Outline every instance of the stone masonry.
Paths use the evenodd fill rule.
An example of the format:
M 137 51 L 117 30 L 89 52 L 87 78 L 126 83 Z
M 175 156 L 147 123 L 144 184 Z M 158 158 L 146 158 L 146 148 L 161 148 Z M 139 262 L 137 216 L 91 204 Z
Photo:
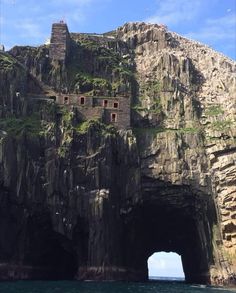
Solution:
M 121 97 L 123 96 L 115 97 L 111 97 L 89 96 L 73 94 L 59 94 L 56 98 L 56 102 L 61 105 L 73 106 L 77 108 L 79 117 L 83 120 L 92 119 L 100 119 L 107 124 L 111 124 L 120 129 L 126 129 L 130 127 L 130 97 Z
M 70 41 L 70 37 L 68 29 L 67 24 L 62 21 L 58 23 L 54 23 L 52 26 L 52 30 L 50 43 L 50 47 L 49 54 L 50 58 L 56 60 L 65 62 L 69 52 Z

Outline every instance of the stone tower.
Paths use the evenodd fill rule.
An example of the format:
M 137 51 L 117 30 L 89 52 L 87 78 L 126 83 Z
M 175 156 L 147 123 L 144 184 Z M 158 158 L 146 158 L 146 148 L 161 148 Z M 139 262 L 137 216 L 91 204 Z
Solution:
M 69 53 L 70 41 L 70 35 L 68 29 L 67 24 L 62 21 L 58 22 L 60 23 L 54 23 L 52 26 L 52 31 L 51 35 L 50 46 L 49 55 L 51 59 L 66 62 L 66 59 Z

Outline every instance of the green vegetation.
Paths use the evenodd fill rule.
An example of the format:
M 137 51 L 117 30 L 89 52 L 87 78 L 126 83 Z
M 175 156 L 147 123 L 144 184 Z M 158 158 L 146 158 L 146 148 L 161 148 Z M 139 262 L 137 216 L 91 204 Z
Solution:
M 107 32 L 102 35 L 109 37 L 112 37 L 116 38 L 117 36 L 117 31 L 116 30 L 112 30 L 112 31 Z
M 61 119 L 62 133 L 62 137 L 60 146 L 58 149 L 58 155 L 65 158 L 70 148 L 71 143 L 75 134 L 79 135 L 83 135 L 87 133 L 90 127 L 94 127 L 96 129 L 95 133 L 102 136 L 112 135 L 116 133 L 116 129 L 112 126 L 101 123 L 99 119 L 93 119 L 84 121 L 80 123 L 79 124 L 75 121 L 73 112 L 69 111 L 66 107 L 61 107 L 60 110 L 59 110 L 62 116 Z
M 233 125 L 233 121 L 231 120 L 224 120 L 222 121 L 216 121 L 211 124 L 211 128 L 216 131 L 225 131 L 229 130 L 232 126 Z
M 148 112 L 149 110 L 149 109 L 140 105 L 140 104 L 133 106 L 132 109 L 137 111 L 138 112 L 143 112 L 141 111 Z
M 68 130 L 72 129 L 73 124 L 72 122 L 74 114 L 73 112 L 69 111 L 66 107 L 60 106 L 57 111 L 57 113 L 61 114 L 62 115 L 61 122 L 64 129 Z
M 150 113 L 156 114 L 160 114 L 162 111 L 162 107 L 161 102 L 159 97 L 157 98 L 158 97 L 154 97 L 154 99 L 153 103 L 150 108 Z
M 222 115 L 224 114 L 224 110 L 219 106 L 221 105 L 214 105 L 209 107 L 208 107 L 206 111 L 206 115 L 209 116 L 215 116 Z
M 135 105 L 131 108 L 138 112 L 142 112 L 143 111 L 147 113 L 145 114 L 158 114 L 162 113 L 162 108 L 160 96 L 161 89 L 161 85 L 159 81 L 157 80 L 151 80 L 146 83 L 141 85 L 139 90 L 140 96 L 138 101 L 136 101 L 136 105 Z M 143 105 L 143 101 L 148 100 L 152 100 L 152 104 L 148 107 L 144 107 Z
M 11 117 L 3 119 L 0 119 L 0 129 L 7 132 L 8 135 L 15 136 L 15 137 L 19 136 L 23 133 L 26 133 L 27 135 L 34 136 L 39 136 L 43 134 L 41 122 L 38 116 L 34 115 L 33 115 L 29 117 L 19 118 Z
M 112 50 L 108 49 L 109 48 L 103 47 L 101 46 L 98 50 L 98 59 L 100 62 L 104 62 L 108 65 L 114 67 L 119 64 L 120 61 L 121 63 L 121 59 L 120 55 L 119 55 Z
M 138 128 L 133 128 L 133 131 L 136 136 L 143 136 L 141 135 L 145 134 L 155 135 L 162 132 L 165 132 L 167 129 L 160 127 L 152 127 L 146 128 L 136 127 Z
M 93 125 L 99 124 L 99 121 L 94 119 L 90 119 L 92 120 L 88 120 L 81 123 L 76 126 L 75 129 L 76 133 L 81 134 L 85 134 L 92 125 Z
M 68 69 L 68 82 L 70 91 L 76 90 L 82 93 L 89 93 L 92 95 L 111 95 L 115 92 L 123 92 L 127 87 L 133 77 L 133 73 L 128 58 L 123 58 L 119 52 L 116 52 L 115 48 L 109 40 L 100 36 L 99 37 L 83 34 L 74 35 L 75 41 L 72 43 L 73 57 L 70 61 L 67 67 Z
M 48 120 L 55 119 L 55 115 L 59 110 L 60 112 L 59 107 L 59 105 L 52 100 L 48 100 L 43 104 L 41 106 L 41 111 L 42 111 L 47 114 L 48 118 Z
M 116 91 L 118 91 L 120 86 L 121 86 L 121 83 L 118 81 L 114 82 L 112 84 L 112 91 L 118 92 Z
M 3 69 L 8 70 L 13 68 L 17 63 L 15 59 L 9 55 L 4 54 L 0 54 L 0 69 Z
M 155 81 L 150 81 L 150 83 L 148 83 L 149 91 L 153 93 L 154 94 L 159 94 L 161 90 L 161 85 L 159 81 L 157 80 L 153 80 Z
M 102 92 L 111 91 L 111 85 L 106 79 L 94 77 L 96 78 L 94 78 L 88 74 L 80 72 L 78 72 L 75 76 L 74 83 L 75 81 L 75 83 L 74 87 L 78 90 L 83 93 L 88 92 L 93 92 L 93 94 L 96 94 L 96 92 Z
M 84 36 L 80 38 L 77 42 L 83 47 L 86 49 L 94 51 L 98 50 L 99 47 L 99 43 L 96 41 L 92 39 L 85 35 Z
M 145 107 L 143 107 L 140 103 L 132 107 L 132 109 L 138 112 L 146 112 L 146 114 L 160 114 L 162 111 L 162 106 L 160 100 L 160 98 L 156 97 L 155 96 L 152 104 L 149 108 Z
M 126 65 L 121 63 L 121 64 L 113 69 L 116 74 L 117 72 L 120 76 L 122 80 L 122 78 L 128 79 L 129 78 L 133 78 L 134 76 L 134 75 L 131 69 L 126 66 Z
M 182 134 L 189 133 L 193 133 L 191 134 L 197 133 L 201 131 L 201 129 L 196 127 L 189 127 L 187 128 L 182 128 L 172 130 L 175 131 L 178 133 L 184 133 Z
M 153 97 L 158 96 L 160 94 L 162 86 L 161 85 L 160 81 L 156 80 L 151 80 L 145 83 L 146 84 L 141 85 L 140 89 L 140 93 L 144 96 L 144 99 L 146 96 Z
M 40 135 L 46 136 L 48 136 L 46 137 L 53 136 L 54 138 L 55 132 L 56 123 L 54 122 L 41 121 L 42 131 L 41 129 Z
M 70 111 L 65 107 L 60 107 L 58 110 L 58 114 L 59 112 L 62 116 L 61 117 L 62 135 L 62 139 L 60 147 L 58 149 L 58 155 L 61 157 L 66 157 L 67 151 L 69 148 L 71 141 L 72 143 L 73 137 L 73 119 L 74 113 Z
M 103 123 L 98 119 L 92 119 L 85 121 L 79 124 L 74 128 L 77 134 L 85 134 L 91 126 L 92 127 L 96 127 L 98 131 L 100 134 L 105 136 L 109 134 L 114 134 L 116 133 L 116 129 L 111 125 L 107 125 Z

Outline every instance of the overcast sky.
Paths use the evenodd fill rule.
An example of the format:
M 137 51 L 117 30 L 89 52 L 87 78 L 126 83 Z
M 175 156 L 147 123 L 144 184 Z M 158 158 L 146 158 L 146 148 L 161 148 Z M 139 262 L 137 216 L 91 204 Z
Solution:
M 0 0 L 1 4 L 1 13 L 0 17 L 1 31 L 1 36 L 0 43 L 4 43 L 7 48 L 17 45 L 36 45 L 44 43 L 46 39 L 50 36 L 51 26 L 52 22 L 56 22 L 62 19 L 67 22 L 71 32 L 93 32 L 102 33 L 113 29 L 129 21 L 142 21 L 166 24 L 170 30 L 207 44 L 217 50 L 236 60 L 236 0 L 42 0 L 38 1 L 34 0 Z

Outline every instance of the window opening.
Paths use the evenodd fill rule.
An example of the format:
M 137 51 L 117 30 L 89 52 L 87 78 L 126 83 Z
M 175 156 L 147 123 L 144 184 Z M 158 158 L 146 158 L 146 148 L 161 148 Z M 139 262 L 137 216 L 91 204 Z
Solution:
M 64 97 L 64 104 L 69 104 L 69 97 L 65 96 L 67 97 Z
M 80 97 L 80 105 L 84 105 L 85 103 L 85 97 Z
M 112 113 L 111 116 L 111 122 L 117 122 L 117 114 L 116 113 Z
M 118 102 L 114 102 L 113 107 L 115 108 L 119 108 L 119 103 Z

